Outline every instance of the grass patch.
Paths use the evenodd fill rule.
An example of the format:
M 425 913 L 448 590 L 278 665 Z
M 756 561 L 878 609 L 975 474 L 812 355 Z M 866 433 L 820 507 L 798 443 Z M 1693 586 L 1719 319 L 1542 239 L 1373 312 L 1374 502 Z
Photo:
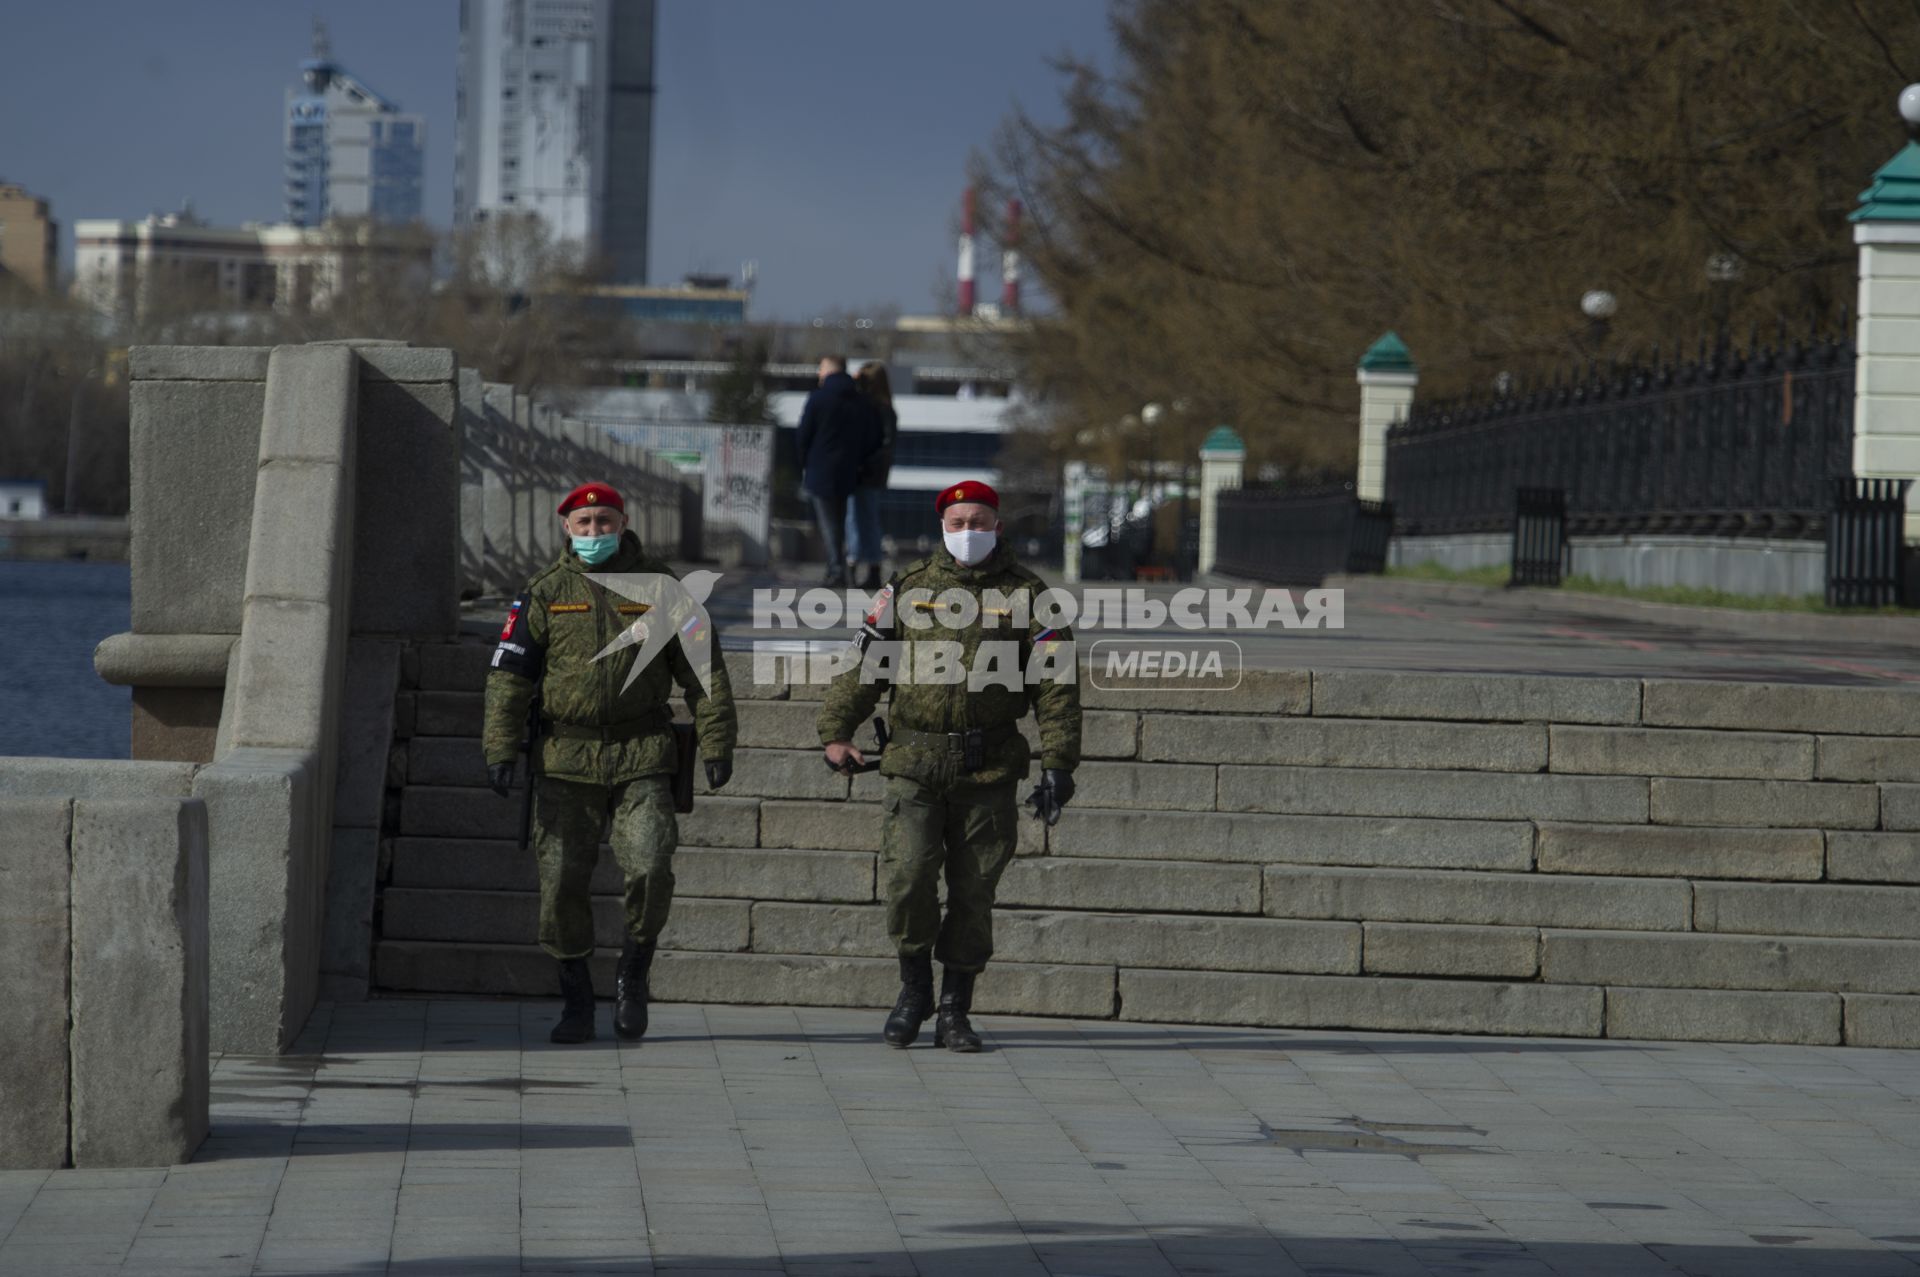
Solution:
M 1744 595 L 1706 587 L 1674 586 L 1630 587 L 1624 583 L 1585 576 L 1568 576 L 1560 588 L 1568 592 L 1692 606 L 1729 608 L 1742 610 L 1804 612 L 1835 611 L 1856 612 L 1868 609 L 1828 609 L 1820 595 Z
M 1673 586 L 1629 587 L 1623 583 L 1584 576 L 1572 576 L 1564 579 L 1561 588 L 1569 592 L 1693 606 L 1715 607 L 1742 610 L 1854 615 L 1917 616 L 1920 609 L 1891 606 L 1879 608 L 1842 607 L 1828 606 L 1821 595 L 1744 595 L 1703 587 Z
M 1820 595 L 1745 595 L 1704 587 L 1672 586 L 1632 587 L 1620 582 L 1570 575 L 1558 588 L 1565 592 L 1691 606 L 1724 608 L 1732 610 L 1855 615 L 1920 616 L 1920 609 L 1895 607 L 1871 608 L 1829 607 Z M 1430 561 L 1417 564 L 1389 567 L 1384 575 L 1393 579 L 1463 583 L 1491 587 L 1505 587 L 1511 572 L 1505 564 L 1467 569 L 1452 569 Z
M 1454 569 L 1430 561 L 1417 564 L 1387 567 L 1384 576 L 1397 579 L 1463 583 L 1487 586 L 1505 586 L 1510 575 L 1509 567 L 1503 564 L 1467 569 Z

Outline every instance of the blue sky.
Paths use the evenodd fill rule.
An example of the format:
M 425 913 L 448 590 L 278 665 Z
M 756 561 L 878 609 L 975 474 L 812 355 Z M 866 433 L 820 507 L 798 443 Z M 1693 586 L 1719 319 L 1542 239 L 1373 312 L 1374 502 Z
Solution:
M 651 274 L 660 282 L 700 268 L 732 273 L 746 257 L 759 261 L 761 317 L 801 318 L 831 308 L 890 304 L 923 313 L 952 269 L 954 220 L 969 150 L 985 146 L 1015 100 L 1043 118 L 1057 117 L 1058 82 L 1046 58 L 1066 50 L 1111 61 L 1106 0 L 660 0 Z M 83 217 L 137 217 L 190 200 L 217 224 L 280 218 L 282 103 L 317 16 L 328 24 L 335 56 L 372 86 L 428 119 L 427 214 L 438 225 L 450 221 L 458 0 L 11 0 L 0 55 L 0 176 L 51 200 L 64 230 Z M 992 253 L 982 258 L 982 296 L 996 296 Z

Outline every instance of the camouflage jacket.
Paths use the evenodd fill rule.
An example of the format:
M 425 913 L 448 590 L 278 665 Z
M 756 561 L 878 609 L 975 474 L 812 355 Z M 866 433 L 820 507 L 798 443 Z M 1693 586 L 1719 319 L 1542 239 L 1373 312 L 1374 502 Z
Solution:
M 514 760 L 524 736 L 528 706 L 538 682 L 544 722 L 596 728 L 635 724 L 635 734 L 608 741 L 572 738 L 543 730 L 540 769 L 555 778 L 605 785 L 675 770 L 676 760 L 668 703 L 677 683 L 695 723 L 701 756 L 710 760 L 731 759 L 736 739 L 736 713 L 716 633 L 709 691 L 703 689 L 679 642 L 671 639 L 623 692 L 633 659 L 622 649 L 596 662 L 596 655 L 648 610 L 586 579 L 588 572 L 674 574 L 666 563 L 645 554 L 636 535 L 628 530 L 613 557 L 591 568 L 569 550 L 530 582 L 509 617 L 486 682 L 483 745 L 488 765 Z
M 893 581 L 892 607 L 898 614 L 879 618 L 879 637 L 868 656 L 890 639 L 917 650 L 939 642 L 959 643 L 964 667 L 974 670 L 981 642 L 1006 639 L 1018 651 L 1017 689 L 996 682 L 970 689 L 968 681 L 923 682 L 917 677 L 888 683 L 872 679 L 872 668 L 850 667 L 832 681 L 816 723 L 821 743 L 850 739 L 873 712 L 883 692 L 891 687 L 889 714 L 892 726 L 941 733 L 1014 724 L 1032 710 L 1038 725 L 1042 768 L 1072 770 L 1080 761 L 1081 731 L 1077 662 L 1069 662 L 1070 678 L 1027 682 L 1022 675 L 1036 651 L 1056 642 L 1070 645 L 1060 651 L 1071 656 L 1071 630 L 1051 630 L 1027 608 L 1026 624 L 1013 625 L 1015 618 L 981 606 L 971 623 L 955 629 L 942 622 L 916 629 L 902 614 L 938 610 L 928 599 L 954 588 L 979 598 L 989 589 L 1010 597 L 1023 592 L 1029 602 L 1047 588 L 1041 578 L 1020 564 L 1003 541 L 984 562 L 971 568 L 960 565 L 944 548 L 904 569 Z M 1015 732 L 985 752 L 985 766 L 967 777 L 982 784 L 1027 778 L 1031 768 L 1028 741 Z M 925 747 L 895 741 L 882 754 L 880 773 L 931 782 L 940 766 Z

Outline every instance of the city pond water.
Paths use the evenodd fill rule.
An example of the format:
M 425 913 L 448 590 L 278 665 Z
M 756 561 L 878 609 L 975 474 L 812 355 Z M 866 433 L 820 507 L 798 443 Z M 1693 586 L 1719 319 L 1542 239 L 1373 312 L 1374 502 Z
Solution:
M 104 683 L 93 670 L 93 650 L 102 639 L 130 628 L 130 566 L 125 563 L 82 561 L 0 561 L 0 755 L 90 758 L 127 758 L 130 750 L 130 689 Z

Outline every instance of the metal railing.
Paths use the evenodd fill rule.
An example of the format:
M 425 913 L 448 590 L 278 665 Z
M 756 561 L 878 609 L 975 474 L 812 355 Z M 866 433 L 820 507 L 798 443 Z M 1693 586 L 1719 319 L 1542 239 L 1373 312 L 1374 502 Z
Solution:
M 1349 485 L 1321 489 L 1295 490 L 1254 488 L 1223 491 L 1217 495 L 1217 545 L 1215 570 L 1225 575 L 1284 584 L 1317 584 L 1330 574 L 1379 573 L 1384 569 L 1394 516 L 1389 504 L 1357 498 Z
M 1520 488 L 1515 495 L 1509 586 L 1557 586 L 1561 583 L 1568 550 L 1566 535 L 1566 493 L 1558 488 Z
M 1908 551 L 1903 536 L 1908 489 L 1913 481 L 1905 479 L 1843 478 L 1832 481 L 1832 513 L 1827 528 L 1827 560 L 1826 603 L 1831 606 L 1882 607 L 1901 603 Z
M 1386 490 L 1402 537 L 1511 528 L 1519 488 L 1564 488 L 1569 534 L 1649 532 L 1818 538 L 1825 532 L 1831 479 L 1850 473 L 1855 351 L 1849 339 L 1817 336 L 1807 341 L 1738 352 L 1725 345 L 1678 364 L 1658 360 L 1600 368 L 1531 392 L 1423 406 L 1388 432 Z

